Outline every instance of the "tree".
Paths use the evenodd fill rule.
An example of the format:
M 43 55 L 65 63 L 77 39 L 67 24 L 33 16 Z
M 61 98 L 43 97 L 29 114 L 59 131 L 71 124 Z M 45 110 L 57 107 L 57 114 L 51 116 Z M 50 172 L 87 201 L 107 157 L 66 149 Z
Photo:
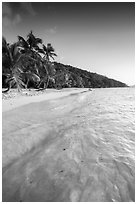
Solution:
M 6 81 L 8 86 L 8 89 L 3 92 L 5 92 L 9 91 L 11 87 L 15 86 L 16 85 L 18 89 L 18 91 L 20 91 L 22 87 L 26 87 L 26 86 L 22 78 L 22 75 L 25 74 L 24 71 L 24 66 L 23 61 L 34 60 L 28 53 L 22 53 L 18 43 L 14 43 L 10 45 L 7 43 L 5 38 L 3 36 L 2 43 L 2 56 L 3 62 L 2 60 L 3 73 L 6 77 Z
M 54 63 L 50 61 L 50 58 L 54 60 L 54 57 L 57 56 L 54 49 L 50 43 L 48 43 L 46 47 L 43 43 L 43 49 L 38 49 L 39 53 L 43 54 L 44 55 L 42 59 L 43 64 L 43 68 L 46 73 L 46 76 L 43 76 L 42 74 L 41 80 L 39 86 L 40 88 L 41 84 L 45 84 L 44 85 L 43 89 L 46 89 L 48 86 L 50 81 L 52 81 L 52 82 L 55 86 L 55 77 L 54 79 L 56 72 L 56 71 L 54 67 Z
M 54 67 L 54 63 L 53 63 L 49 61 L 48 62 L 44 60 L 43 61 L 43 66 L 41 67 L 42 69 L 41 68 L 40 73 L 41 79 L 38 87 L 40 88 L 41 84 L 43 84 L 43 88 L 41 89 L 38 90 L 43 90 L 47 88 L 49 84 L 49 82 L 52 82 L 55 86 L 55 81 L 56 71 Z
M 22 36 L 18 36 L 18 40 L 19 46 L 20 48 L 22 53 L 25 53 L 29 55 L 35 60 L 32 61 L 34 62 L 25 66 L 29 69 L 27 70 L 26 71 L 26 76 L 24 77 L 26 80 L 28 86 L 29 81 L 35 80 L 33 79 L 37 80 L 37 85 L 39 81 L 40 83 L 40 75 L 39 70 L 41 66 L 43 66 L 42 62 L 42 58 L 40 54 L 38 53 L 43 49 L 40 49 L 39 44 L 42 44 L 42 39 L 35 37 L 32 31 L 30 31 L 30 32 L 27 36 L 27 40 L 25 40 Z M 31 75 L 30 70 L 33 73 L 31 77 Z M 39 75 L 39 80 L 38 78 Z
M 39 48 L 39 46 L 37 45 L 42 44 L 42 39 L 38 38 L 34 36 L 32 31 L 30 31 L 30 32 L 27 36 L 27 42 L 29 46 L 29 47 L 31 50 L 35 49 L 33 50 L 38 50 Z
M 44 50 L 43 54 L 46 55 L 43 57 L 47 60 L 45 61 L 50 61 L 50 59 L 51 57 L 54 61 L 54 57 L 57 56 L 54 49 L 50 43 L 48 43 L 46 47 L 43 43 L 43 52 Z
M 41 65 L 37 63 L 41 63 L 42 59 L 41 55 L 38 53 L 43 49 L 40 49 L 39 44 L 42 44 L 42 39 L 38 38 L 33 35 L 32 31 L 30 31 L 30 32 L 27 36 L 27 40 L 25 40 L 22 36 L 18 36 L 18 44 L 20 49 L 22 53 L 25 53 L 29 55 L 33 58 L 35 59 L 35 61 L 34 68 L 37 69 L 37 75 L 38 73 L 38 67 Z

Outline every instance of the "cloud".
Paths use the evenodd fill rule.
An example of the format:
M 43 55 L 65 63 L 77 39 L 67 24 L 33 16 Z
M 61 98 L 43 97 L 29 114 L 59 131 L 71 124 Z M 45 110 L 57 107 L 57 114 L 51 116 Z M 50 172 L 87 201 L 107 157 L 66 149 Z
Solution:
M 35 16 L 36 14 L 35 10 L 33 9 L 32 4 L 31 2 L 20 2 L 20 5 L 22 9 L 23 10 L 30 14 L 30 15 Z
M 3 2 L 2 5 L 2 23 L 3 27 L 15 26 L 16 25 L 20 23 L 22 19 L 21 18 L 20 14 L 14 14 L 12 9 L 10 3 L 6 2 Z

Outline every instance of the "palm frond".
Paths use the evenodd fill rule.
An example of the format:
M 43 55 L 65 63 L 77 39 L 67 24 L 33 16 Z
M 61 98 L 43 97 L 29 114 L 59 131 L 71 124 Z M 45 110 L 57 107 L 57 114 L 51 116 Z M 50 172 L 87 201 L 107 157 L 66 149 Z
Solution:
M 37 51 L 42 54 L 45 54 L 44 50 L 40 48 L 39 47 Z
M 51 55 L 56 56 L 58 55 L 55 53 L 51 53 Z
M 31 30 L 27 37 L 27 39 L 28 37 L 27 42 L 30 46 L 31 47 L 33 47 L 35 41 L 35 37 L 32 32 Z
M 20 76 L 16 73 L 14 73 L 14 74 L 6 79 L 7 84 L 8 83 L 10 83 L 11 87 L 15 86 L 13 85 L 17 85 L 18 89 L 22 89 L 20 88 L 25 87 L 25 84 Z
M 39 38 L 35 38 L 36 42 L 36 44 L 42 44 L 42 39 Z
M 50 52 L 54 52 L 55 51 L 51 44 L 49 42 L 47 45 L 47 50 Z
M 49 55 L 54 61 L 54 57 L 50 54 Z
M 43 43 L 43 49 L 46 53 L 47 52 L 47 48 Z
M 18 60 L 17 58 L 16 63 L 18 63 L 22 60 L 26 60 L 24 61 L 30 60 L 36 62 L 38 61 L 32 57 L 28 55 L 26 54 L 28 53 L 24 53 L 24 54 L 19 55 Z
M 38 44 L 42 44 L 42 39 L 38 38 L 35 37 L 32 31 L 30 31 L 30 32 L 27 37 L 28 37 L 27 41 L 29 44 L 31 48 L 38 49 Z
M 2 39 L 2 53 L 3 53 L 7 52 L 8 48 L 6 40 L 3 36 Z
M 18 39 L 22 48 L 27 49 L 29 47 L 27 42 L 22 36 L 18 36 Z
M 28 82 L 28 80 L 31 81 L 36 82 L 36 83 L 40 82 L 40 77 L 36 74 L 32 72 L 25 72 L 21 74 L 22 78 L 26 78 L 27 80 Z
M 17 44 L 18 43 L 13 43 L 12 45 L 11 43 L 10 49 L 9 47 L 11 55 L 13 60 L 16 61 L 16 60 L 19 56 L 20 55 L 19 50 Z
M 28 78 L 29 76 L 31 80 L 32 78 L 32 81 L 36 82 L 40 82 L 40 77 L 34 73 L 28 73 Z
M 12 58 L 10 55 L 9 45 L 8 44 L 5 38 L 3 36 L 2 39 L 2 54 L 6 55 L 7 57 L 11 58 L 10 60 L 12 60 Z

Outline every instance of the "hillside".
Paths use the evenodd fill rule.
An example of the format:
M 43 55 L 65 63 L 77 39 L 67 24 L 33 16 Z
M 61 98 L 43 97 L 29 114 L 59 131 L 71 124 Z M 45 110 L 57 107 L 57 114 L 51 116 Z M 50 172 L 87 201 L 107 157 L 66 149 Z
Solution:
M 119 81 L 112 79 L 109 78 L 105 76 L 97 74 L 97 73 L 88 72 L 88 71 L 77 68 L 69 65 L 65 65 L 60 63 L 54 62 L 54 69 L 55 67 L 57 77 L 56 78 L 56 86 L 61 88 L 68 87 L 74 87 L 99 88 L 118 87 L 127 87 L 127 85 Z M 61 74 L 64 73 L 64 75 Z
M 69 65 L 65 65 L 57 62 L 52 62 L 57 55 L 54 49 L 50 43 L 47 43 L 47 45 L 44 45 L 42 39 L 38 38 L 34 35 L 31 30 L 26 39 L 25 40 L 22 36 L 18 36 L 18 41 L 12 44 L 8 43 L 4 37 L 2 39 L 2 87 L 5 88 L 9 88 L 3 92 L 9 92 L 10 88 L 13 88 L 17 87 L 19 92 L 21 88 L 35 88 L 39 90 L 49 88 L 56 88 L 56 89 L 76 87 L 81 88 L 97 88 L 120 87 L 127 87 L 127 85 L 119 81 L 94 73 L 74 67 Z
M 49 72 L 51 79 L 55 79 L 53 80 L 49 80 L 49 83 L 47 88 L 58 88 L 56 89 L 67 88 L 75 87 L 82 88 L 100 88 L 119 87 L 127 87 L 127 85 L 121 82 L 96 73 L 89 72 L 85 70 L 80 69 L 69 65 L 65 65 L 57 62 L 52 63 L 52 67 L 50 67 L 48 72 Z M 28 88 L 37 88 L 37 84 L 32 81 L 29 81 L 28 86 Z M 7 87 L 5 80 L 6 80 L 5 76 L 3 76 L 2 81 L 2 88 Z M 46 76 L 46 72 L 42 72 L 40 76 L 44 77 Z M 41 84 L 41 87 L 43 87 L 43 84 Z M 15 86 L 12 87 L 15 88 Z

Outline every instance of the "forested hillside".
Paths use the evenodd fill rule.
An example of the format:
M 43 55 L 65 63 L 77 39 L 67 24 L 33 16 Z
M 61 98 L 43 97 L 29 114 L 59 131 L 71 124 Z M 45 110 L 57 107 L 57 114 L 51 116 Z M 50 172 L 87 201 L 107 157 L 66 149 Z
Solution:
M 89 72 L 85 70 L 80 69 L 69 65 L 65 65 L 60 63 L 54 62 L 54 67 L 56 71 L 57 76 L 58 76 L 56 80 L 56 85 L 59 87 L 84 87 L 88 88 L 88 87 L 92 88 L 96 88 L 119 87 L 126 87 L 127 85 L 119 81 L 112 79 L 109 78 L 105 76 L 100 75 L 96 73 Z M 62 77 L 62 74 L 63 72 L 65 77 Z
M 58 89 L 70 87 L 79 87 L 93 88 L 122 87 L 126 87 L 127 85 L 121 82 L 117 81 L 113 79 L 110 79 L 104 76 L 74 67 L 69 65 L 65 65 L 54 61 L 54 59 L 57 55 L 53 47 L 50 43 L 43 44 L 43 40 L 35 36 L 31 30 L 26 39 L 21 36 L 18 36 L 18 41 L 12 44 L 8 43 L 3 36 L 2 43 L 2 87 L 8 89 L 3 92 L 6 92 L 10 90 L 10 88 L 18 88 L 18 91 L 21 91 L 21 88 L 34 88 L 39 90 L 49 88 L 54 88 Z

